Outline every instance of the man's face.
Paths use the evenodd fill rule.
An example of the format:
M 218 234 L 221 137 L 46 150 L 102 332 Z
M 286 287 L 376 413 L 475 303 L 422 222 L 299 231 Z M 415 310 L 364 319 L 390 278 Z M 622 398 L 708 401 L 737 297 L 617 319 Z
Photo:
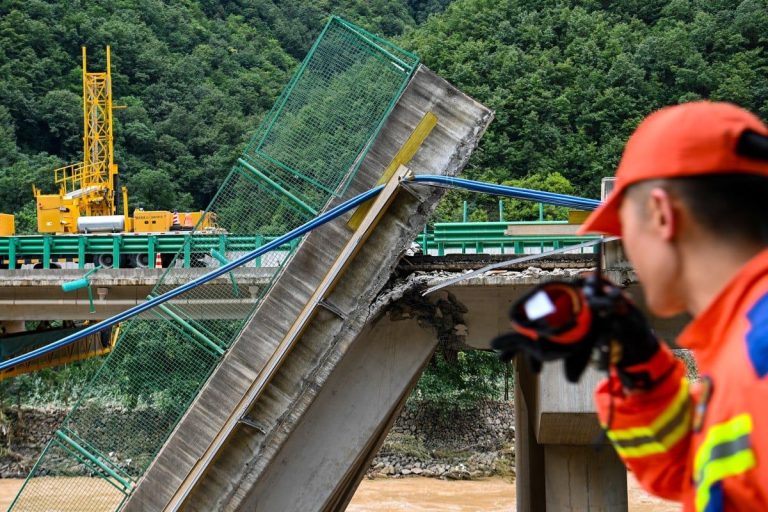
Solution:
M 675 228 L 667 224 L 675 220 L 664 217 L 669 213 L 653 194 L 653 189 L 642 186 L 632 188 L 626 193 L 619 210 L 619 216 L 621 224 L 623 246 L 643 288 L 646 303 L 651 312 L 660 317 L 670 317 L 685 311 L 678 251 L 669 230 Z M 665 193 L 664 198 L 668 199 Z

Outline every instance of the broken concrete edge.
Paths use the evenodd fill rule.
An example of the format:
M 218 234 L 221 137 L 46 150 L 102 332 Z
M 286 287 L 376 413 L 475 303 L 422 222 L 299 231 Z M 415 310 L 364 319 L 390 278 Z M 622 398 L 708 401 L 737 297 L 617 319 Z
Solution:
M 490 293 L 491 287 L 526 286 L 533 286 L 547 280 L 569 278 L 591 269 L 564 268 L 547 270 L 532 267 L 522 271 L 501 272 L 460 282 L 423 297 L 422 292 L 428 288 L 445 280 L 455 277 L 456 273 L 441 271 L 424 272 L 420 271 L 393 278 L 381 292 L 371 306 L 372 314 L 380 315 L 387 313 L 391 315 L 391 320 L 406 319 L 415 316 L 423 327 L 434 327 L 434 318 L 441 303 L 445 305 L 450 304 L 451 310 L 464 314 L 467 308 L 460 302 L 452 291 L 464 288 L 488 287 Z M 674 337 L 667 340 L 677 357 L 685 362 L 690 378 L 698 378 L 695 361 L 691 351 L 675 347 Z M 457 325 L 458 329 L 451 338 L 449 346 L 459 350 L 478 350 L 478 347 L 465 343 L 464 335 L 471 325 Z M 636 293 L 640 291 L 633 280 L 631 292 Z
M 365 161 L 357 182 L 350 186 L 348 193 L 353 195 L 367 189 L 378 177 L 376 173 L 380 163 L 385 164 L 400 144 L 410 125 L 426 111 L 435 110 L 442 118 L 440 127 L 436 131 L 439 143 L 427 144 L 415 158 L 416 163 L 414 167 L 424 172 L 456 175 L 466 163 L 469 155 L 492 118 L 492 113 L 481 105 L 465 96 L 422 66 L 416 74 L 409 87 L 409 101 L 399 103 L 389 121 L 392 125 L 388 133 L 386 128 L 382 133 L 389 136 L 378 139 L 367 157 L 374 163 L 367 170 Z M 273 438 L 287 435 L 290 429 L 290 423 L 300 416 L 330 370 L 326 367 L 319 367 L 315 364 L 318 357 L 330 356 L 328 342 L 345 334 L 353 341 L 355 333 L 341 332 L 335 326 L 332 338 L 322 340 L 322 350 L 315 355 L 305 351 L 302 357 L 312 356 L 312 364 L 317 368 L 315 376 L 308 376 L 302 372 L 302 381 L 290 388 L 275 386 L 275 393 L 267 407 L 282 401 L 290 395 L 292 402 L 284 404 L 279 417 L 273 417 L 277 411 L 265 410 L 261 411 L 269 421 L 270 439 L 253 434 L 256 445 L 250 445 L 249 454 L 256 454 L 244 470 L 251 474 L 242 475 L 243 466 L 231 467 L 232 473 L 228 474 L 226 483 L 212 475 L 209 483 L 214 487 L 200 486 L 209 490 L 205 500 L 241 501 L 248 490 L 249 481 L 257 477 L 264 465 L 271 461 L 279 444 L 272 443 Z M 401 226 L 407 226 L 403 249 L 420 232 L 427 217 L 434 207 L 440 192 L 430 188 L 425 194 L 425 199 L 434 196 L 432 207 L 427 209 L 422 205 L 415 216 L 410 209 L 405 216 L 401 211 Z M 377 292 L 385 285 L 394 266 L 403 252 L 399 250 L 389 259 L 393 246 L 398 247 L 401 241 L 397 236 L 393 240 L 390 234 L 386 250 L 386 260 L 373 271 L 369 270 L 367 276 L 380 274 L 389 268 L 389 273 L 379 279 L 366 277 L 363 289 Z M 179 471 L 178 464 L 162 465 L 156 464 L 171 443 L 184 448 L 184 437 L 177 443 L 171 442 L 192 416 L 191 411 L 202 403 L 201 394 L 181 421 L 156 460 L 145 475 L 144 484 L 155 466 L 160 467 L 159 471 Z M 325 246 L 308 244 L 312 257 L 323 256 L 320 260 L 309 261 L 305 258 L 297 260 L 298 254 L 302 252 L 301 248 L 280 273 L 281 278 L 289 277 L 288 268 L 301 261 L 314 271 L 321 271 L 331 254 L 313 254 L 311 249 L 318 250 Z M 355 293 L 353 307 L 358 308 L 374 299 L 375 293 L 366 300 L 361 293 Z M 135 493 L 126 506 L 142 506 Z M 322 229 L 340 236 L 340 232 L 331 223 Z M 281 377 L 278 373 L 276 378 L 282 380 L 284 385 L 294 378 L 287 374 Z M 274 287 L 258 309 L 262 311 L 274 292 Z M 215 390 L 209 394 L 202 410 L 214 404 L 207 399 L 219 392 Z M 305 286 L 299 289 L 302 293 L 309 293 L 313 287 L 304 282 Z M 204 508 L 206 504 L 194 499 L 191 503 Z M 174 454 L 167 461 L 181 460 Z M 315 350 L 308 341 L 305 350 Z M 285 285 L 293 284 L 295 280 L 289 278 Z M 305 387 L 303 395 L 293 396 L 300 393 L 301 386 Z M 231 466 L 235 461 L 227 461 L 224 466 Z M 251 370 L 244 368 L 241 373 L 245 375 Z M 244 361 L 230 358 L 239 365 Z M 209 382 L 220 372 L 216 370 Z M 215 488 L 219 483 L 227 488 Z M 304 243 L 313 238 L 314 232 Z M 210 473 L 217 473 L 212 467 Z M 227 459 L 223 455 L 219 460 Z M 236 348 L 236 343 L 230 351 Z M 454 110 L 459 114 L 453 115 Z
M 450 287 L 475 286 L 491 286 L 534 285 L 550 280 L 563 279 L 570 280 L 595 269 L 589 267 L 581 268 L 564 268 L 544 269 L 534 266 L 530 266 L 523 270 L 497 270 L 488 272 L 480 276 L 469 278 L 455 283 Z M 438 271 L 430 273 L 419 273 L 423 275 L 431 275 L 427 282 L 427 288 L 435 286 L 460 276 L 462 273 Z M 434 294 L 439 294 L 442 290 L 437 290 Z
M 287 438 L 285 423 L 297 423 L 313 401 L 318 389 L 323 385 L 334 365 L 342 358 L 349 347 L 357 338 L 369 319 L 368 307 L 378 293 L 386 284 L 399 259 L 407 248 L 410 241 L 419 233 L 427 219 L 434 209 L 443 191 L 432 188 L 420 187 L 416 190 L 402 191 L 404 196 L 417 196 L 419 202 L 414 202 L 412 197 L 403 199 L 398 198 L 397 203 L 408 204 L 416 204 L 416 212 L 399 213 L 401 225 L 395 229 L 400 231 L 395 240 L 389 239 L 385 252 L 389 254 L 395 248 L 393 255 L 388 261 L 369 274 L 373 276 L 366 279 L 364 288 L 357 295 L 353 310 L 349 311 L 342 327 L 334 333 L 326 343 L 325 351 L 310 371 L 305 376 L 301 383 L 302 387 L 300 394 L 288 407 L 281 416 L 281 420 L 264 438 L 249 475 L 245 475 L 240 485 L 246 489 L 256 481 L 258 475 L 275 455 L 281 443 L 280 438 Z M 476 122 L 473 132 L 451 155 L 450 159 L 440 168 L 440 172 L 455 176 L 466 163 L 469 155 L 477 143 L 491 117 L 490 111 L 486 111 L 485 115 Z M 363 251 L 370 250 L 367 244 Z M 398 211 L 396 205 L 391 210 Z M 241 500 L 249 497 L 241 495 Z M 399 217 L 397 213 L 393 217 Z

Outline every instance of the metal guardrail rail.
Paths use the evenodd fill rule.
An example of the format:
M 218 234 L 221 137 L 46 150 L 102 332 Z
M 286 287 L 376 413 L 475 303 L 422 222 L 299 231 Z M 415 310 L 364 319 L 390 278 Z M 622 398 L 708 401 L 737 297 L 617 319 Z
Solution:
M 38 263 L 44 269 L 57 268 L 51 266 L 63 261 L 74 262 L 81 270 L 97 256 L 110 253 L 114 262 L 114 269 L 124 265 L 126 255 L 146 255 L 147 268 L 155 268 L 156 255 L 161 254 L 180 254 L 176 262 L 185 268 L 204 265 L 204 258 L 211 255 L 238 252 L 246 253 L 274 240 L 276 236 L 253 235 L 187 234 L 140 235 L 129 234 L 75 235 L 40 235 L 0 237 L 0 267 L 12 270 L 21 268 L 23 263 Z M 521 254 L 557 249 L 595 239 L 589 236 L 510 236 L 503 233 L 512 222 L 459 222 L 455 223 L 437 223 L 431 228 L 426 227 L 423 233 L 416 240 L 424 253 L 440 256 L 454 252 L 467 253 Z M 296 241 L 281 248 L 288 252 L 294 249 Z M 257 268 L 263 265 L 258 259 L 254 264 Z
M 184 268 L 195 266 L 205 266 L 202 259 L 214 251 L 219 254 L 235 252 L 249 252 L 277 238 L 276 236 L 254 235 L 198 234 L 174 234 L 144 235 L 139 234 L 49 235 L 37 235 L 0 237 L 0 268 L 19 269 L 23 263 L 39 263 L 43 269 L 49 269 L 59 261 L 72 261 L 81 269 L 95 257 L 104 254 L 112 255 L 115 269 L 123 265 L 126 256 L 136 254 L 147 255 L 147 268 L 155 268 L 156 255 L 161 254 L 181 254 L 177 261 Z M 517 222 L 458 222 L 454 223 L 436 223 L 433 228 L 426 227 L 416 241 L 424 253 L 440 256 L 454 252 L 469 253 L 524 254 L 534 251 L 553 250 L 595 239 L 591 236 L 511 236 L 503 234 L 510 224 L 524 224 Z M 295 246 L 296 242 L 281 248 L 291 252 Z M 262 262 L 258 259 L 253 265 L 260 267 Z M 532 222 L 527 224 L 536 225 L 542 222 Z M 563 224 L 556 221 L 550 224 Z
M 25 260 L 38 260 L 44 269 L 50 269 L 52 264 L 59 260 L 75 262 L 81 270 L 96 256 L 107 254 L 112 255 L 115 268 L 119 268 L 126 256 L 136 254 L 147 255 L 147 268 L 154 268 L 157 254 L 180 255 L 177 261 L 187 268 L 198 266 L 195 262 L 214 251 L 223 254 L 230 252 L 249 252 L 277 238 L 276 236 L 251 235 L 202 234 L 186 233 L 150 235 L 126 234 L 40 235 L 0 237 L 0 265 L 9 269 L 18 269 Z M 297 243 L 293 243 L 282 248 L 287 251 L 292 251 Z M 257 259 L 255 266 L 261 266 L 261 262 Z
M 436 223 L 431 230 L 426 228 L 417 240 L 424 253 L 442 256 L 451 253 L 458 253 L 465 254 L 470 253 L 481 254 L 485 253 L 519 255 L 558 249 L 581 244 L 599 238 L 594 236 L 562 235 L 537 235 L 515 236 L 506 235 L 505 232 L 510 225 L 563 225 L 568 223 L 557 221 L 512 222 L 498 221 L 496 222 L 476 222 Z

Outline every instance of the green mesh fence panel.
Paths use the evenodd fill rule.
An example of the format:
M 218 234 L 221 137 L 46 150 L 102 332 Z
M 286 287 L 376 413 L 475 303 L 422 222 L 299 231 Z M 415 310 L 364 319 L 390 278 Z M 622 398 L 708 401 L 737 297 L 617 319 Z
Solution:
M 298 205 L 310 212 L 318 210 L 325 202 L 329 194 L 341 194 L 357 169 L 380 126 L 405 85 L 404 76 L 409 76 L 417 62 L 416 57 L 343 20 L 333 17 L 292 80 L 250 142 L 244 154 L 244 160 L 266 174 L 293 197 Z
M 296 243 L 280 247 L 212 282 L 193 289 L 135 319 L 121 324 L 120 339 L 38 460 L 10 509 L 16 511 L 106 511 L 120 508 L 220 360 L 296 248 Z M 217 221 L 211 233 L 218 243 L 214 251 L 199 233 L 187 239 L 189 251 L 179 251 L 151 293 L 159 295 L 189 280 L 183 266 L 216 268 L 311 219 L 345 189 L 418 64 L 416 57 L 335 16 L 330 21 L 234 166 L 207 210 Z

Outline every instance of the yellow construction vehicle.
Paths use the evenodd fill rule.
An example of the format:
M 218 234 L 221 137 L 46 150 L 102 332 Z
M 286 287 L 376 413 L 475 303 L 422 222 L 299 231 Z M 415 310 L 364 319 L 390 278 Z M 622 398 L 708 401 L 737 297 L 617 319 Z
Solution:
M 11 236 L 15 235 L 15 216 L 11 214 L 6 214 L 0 213 L 0 236 Z
M 33 191 L 36 201 L 38 232 L 64 234 L 70 233 L 117 232 L 157 232 L 190 230 L 203 218 L 199 229 L 213 228 L 213 215 L 200 212 L 152 212 L 136 211 L 137 221 L 129 216 L 127 187 L 119 186 L 118 166 L 114 162 L 113 139 L 113 109 L 122 107 L 113 106 L 111 79 L 111 64 L 110 47 L 106 46 L 106 70 L 102 72 L 87 71 L 87 49 L 82 47 L 82 63 L 84 134 L 83 139 L 83 161 L 54 170 L 54 181 L 59 188 L 57 193 L 45 194 L 33 184 Z
M 123 215 L 117 215 L 115 191 L 118 179 L 118 168 L 113 159 L 113 115 L 110 48 L 106 47 L 106 72 L 88 72 L 87 59 L 86 47 L 82 48 L 83 108 L 84 121 L 83 152 L 84 158 L 81 162 L 54 170 L 55 183 L 60 187 L 57 194 L 44 194 L 33 185 L 37 206 L 38 231 L 42 233 L 74 233 L 86 231 L 90 225 L 109 226 L 111 231 L 132 231 L 128 214 L 127 189 L 121 186 Z

